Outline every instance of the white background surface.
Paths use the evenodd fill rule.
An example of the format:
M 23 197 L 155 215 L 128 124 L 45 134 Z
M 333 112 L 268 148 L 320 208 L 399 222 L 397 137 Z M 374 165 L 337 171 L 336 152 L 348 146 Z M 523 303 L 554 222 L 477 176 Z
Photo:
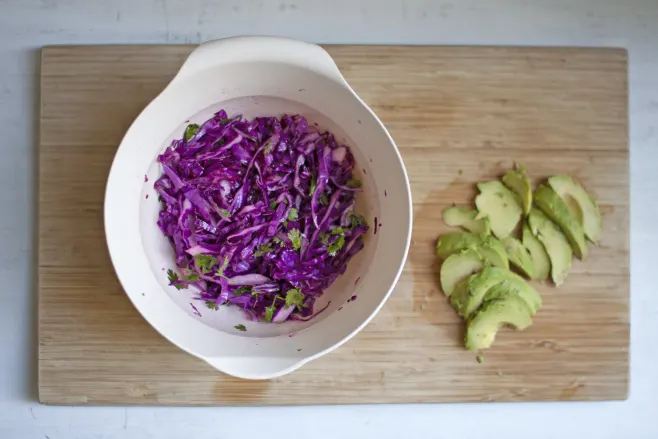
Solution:
M 306 438 L 549 438 L 658 438 L 658 294 L 651 282 L 656 274 L 658 167 L 658 0 L 498 0 L 494 1 L 294 0 L 102 0 L 0 0 L 0 439 L 29 438 L 238 438 L 267 437 Z M 35 157 L 37 125 L 39 47 L 51 44 L 156 43 L 194 43 L 235 34 L 271 34 L 295 37 L 316 42 L 617 46 L 628 48 L 630 61 L 631 213 L 631 392 L 627 402 L 312 407 L 282 408 L 75 408 L 40 406 L 36 401 L 36 309 L 34 273 Z

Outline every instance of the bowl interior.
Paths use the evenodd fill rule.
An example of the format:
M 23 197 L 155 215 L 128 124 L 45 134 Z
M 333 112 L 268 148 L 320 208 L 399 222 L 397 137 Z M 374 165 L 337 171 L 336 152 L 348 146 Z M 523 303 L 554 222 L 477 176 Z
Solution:
M 359 148 L 344 129 L 327 116 L 303 103 L 285 98 L 269 96 L 251 96 L 236 98 L 214 104 L 181 121 L 169 135 L 153 159 L 146 173 L 147 178 L 143 186 L 139 216 L 140 229 L 143 249 L 151 269 L 164 293 L 186 313 L 214 329 L 246 337 L 268 337 L 294 333 L 318 323 L 330 315 L 352 305 L 358 296 L 357 291 L 358 285 L 369 273 L 371 262 L 376 251 L 379 235 L 375 234 L 375 222 L 379 221 L 379 201 L 377 195 L 377 185 L 370 170 L 372 162 Z M 222 108 L 231 117 L 242 115 L 248 119 L 265 116 L 279 116 L 283 114 L 301 114 L 311 123 L 334 134 L 339 144 L 344 144 L 350 148 L 355 157 L 355 174 L 364 184 L 363 191 L 357 195 L 356 210 L 368 220 L 371 229 L 365 237 L 365 246 L 348 264 L 347 271 L 334 282 L 316 302 L 314 308 L 315 312 L 327 307 L 320 315 L 306 322 L 292 321 L 276 324 L 253 322 L 238 306 L 221 307 L 217 310 L 209 309 L 204 302 L 196 299 L 197 291 L 192 287 L 180 290 L 168 285 L 167 272 L 170 268 L 176 270 L 175 255 L 171 245 L 156 224 L 161 205 L 152 184 L 162 175 L 162 167 L 157 161 L 157 155 L 170 145 L 171 141 L 182 136 L 188 123 L 202 124 Z M 244 324 L 248 330 L 244 332 L 234 329 L 237 324 Z

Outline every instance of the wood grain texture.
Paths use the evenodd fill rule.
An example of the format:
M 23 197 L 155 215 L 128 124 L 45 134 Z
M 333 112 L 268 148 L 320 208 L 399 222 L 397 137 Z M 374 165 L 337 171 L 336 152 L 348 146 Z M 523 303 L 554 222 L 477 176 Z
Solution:
M 39 388 L 40 402 L 52 404 L 248 405 L 625 399 L 628 387 L 629 309 L 629 201 L 626 51 L 610 49 L 332 46 L 327 48 L 354 89 L 377 112 L 398 143 L 410 176 L 414 202 L 414 228 L 411 252 L 401 280 L 387 304 L 368 327 L 338 350 L 279 380 L 249 382 L 225 376 L 166 342 L 140 317 L 123 292 L 113 272 L 104 240 L 102 220 L 103 191 L 111 160 L 122 135 L 143 107 L 167 84 L 192 48 L 188 46 L 45 47 L 42 54 L 39 222 Z M 462 345 L 464 327 L 436 285 L 435 238 L 448 230 L 441 221 L 441 210 L 452 203 L 468 203 L 475 193 L 474 182 L 498 176 L 516 160 L 524 163 L 532 177 L 542 178 L 561 171 L 573 175 L 598 197 L 604 216 L 604 239 L 587 261 L 577 262 L 563 287 L 539 286 L 545 303 L 529 331 L 503 331 L 481 365 Z

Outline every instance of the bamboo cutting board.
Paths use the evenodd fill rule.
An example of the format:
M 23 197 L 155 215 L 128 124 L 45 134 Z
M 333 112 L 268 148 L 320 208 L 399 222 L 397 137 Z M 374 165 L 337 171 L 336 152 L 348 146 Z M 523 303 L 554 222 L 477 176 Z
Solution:
M 44 404 L 121 404 L 194 405 L 331 404 L 476 401 L 598 400 L 627 398 L 629 363 L 629 201 L 626 51 L 613 49 L 331 46 L 327 48 L 354 89 L 379 115 L 398 144 L 410 175 L 414 204 L 413 243 L 404 273 L 393 295 L 371 324 L 343 347 L 285 377 L 270 381 L 244 381 L 225 376 L 165 341 L 140 316 L 124 294 L 112 270 L 104 241 L 102 211 L 105 182 L 113 155 L 126 129 L 139 112 L 170 80 L 193 47 L 187 46 L 107 46 L 99 47 L 48 47 L 42 51 L 39 171 L 39 396 Z M 448 230 L 441 221 L 441 210 L 452 203 L 469 203 L 475 194 L 474 182 L 496 177 L 516 161 L 524 163 L 530 175 L 539 178 L 560 172 L 574 175 L 598 198 L 604 217 L 604 239 L 585 262 L 575 261 L 572 273 L 562 287 L 538 286 L 545 304 L 527 332 L 502 331 L 481 365 L 463 346 L 463 325 L 436 285 L 435 239 Z

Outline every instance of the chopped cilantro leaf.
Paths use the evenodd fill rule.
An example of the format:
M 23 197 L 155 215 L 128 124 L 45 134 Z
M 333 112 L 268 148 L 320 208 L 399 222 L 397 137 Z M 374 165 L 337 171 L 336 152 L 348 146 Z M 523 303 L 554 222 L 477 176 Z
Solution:
M 287 220 L 288 219 L 290 221 L 296 221 L 298 218 L 298 210 L 295 208 L 291 208 L 288 214 Z
M 287 235 L 291 242 L 294 250 L 298 250 L 301 248 L 302 240 L 302 236 L 299 230 L 297 229 L 291 229 L 293 230 L 289 231 Z
M 324 232 L 319 235 L 322 244 L 327 244 L 330 236 L 330 234 Z
M 173 283 L 179 281 L 179 277 L 178 274 L 171 269 L 170 268 L 167 272 L 168 278 L 170 285 L 174 284 L 172 285 L 177 289 L 179 290 L 181 289 L 188 288 L 184 285 L 180 284 L 175 284 Z
M 207 273 L 211 272 L 212 268 L 218 264 L 218 262 L 216 258 L 210 255 L 200 254 L 194 255 L 197 265 L 203 274 L 207 274 Z
M 476 357 L 478 363 L 482 364 L 484 361 L 484 357 L 480 355 Z
M 213 301 L 206 301 L 205 303 L 208 308 L 214 310 L 218 310 L 219 308 L 215 302 Z
M 220 123 L 222 124 L 226 124 L 231 121 L 229 120 L 231 119 L 226 118 L 222 118 L 221 120 L 220 118 Z
M 221 277 L 225 277 L 224 274 L 224 270 L 227 266 L 229 261 L 229 257 L 227 256 L 224 260 L 224 261 L 220 267 L 217 272 L 217 275 Z
M 163 202 L 164 201 L 162 197 L 159 195 L 158 197 L 158 201 L 161 202 Z
M 218 211 L 222 217 L 230 218 L 231 216 L 230 212 L 228 210 L 224 209 L 219 209 Z
M 234 328 L 238 330 L 243 332 L 247 331 L 246 326 L 242 324 L 239 324 L 234 326 Z
M 344 235 L 339 235 L 337 240 L 330 244 L 328 248 L 328 252 L 331 257 L 335 257 L 336 255 L 342 248 L 345 242 L 345 240 Z
M 276 200 L 272 200 L 270 203 L 270 208 L 274 210 L 277 208 L 277 204 Z
M 317 185 L 316 180 L 316 175 L 314 174 L 313 173 L 311 177 L 310 190 L 310 194 L 308 194 L 312 197 L 315 191 Z
M 200 278 L 198 274 L 196 273 L 190 273 L 186 278 L 185 280 L 188 282 L 195 282 L 199 280 Z
M 254 256 L 257 257 L 261 257 L 270 252 L 274 251 L 270 243 L 267 243 L 262 245 L 255 251 Z
M 322 205 L 328 205 L 328 201 L 327 197 L 324 193 L 319 196 L 319 203 Z
M 302 307 L 304 299 L 304 295 L 299 288 L 295 289 L 291 289 L 286 292 L 285 303 L 286 309 L 292 306 L 296 306 L 300 311 Z
M 271 322 L 272 321 L 275 309 L 275 303 L 274 303 L 270 306 L 265 308 L 265 319 L 267 322 Z
M 348 214 L 348 218 L 350 219 L 352 229 L 357 227 L 359 226 L 366 225 L 367 227 L 367 222 L 363 216 L 353 211 L 352 211 Z
M 187 142 L 198 132 L 199 128 L 200 128 L 198 124 L 190 124 L 186 127 L 185 131 L 184 136 L 186 142 Z
M 276 236 L 272 239 L 273 243 L 278 244 L 281 248 L 285 247 L 285 242 L 280 239 L 280 238 Z
M 353 177 L 353 176 L 347 181 L 346 185 L 347 187 L 356 188 L 361 188 L 363 185 L 363 183 L 359 180 Z
M 334 235 L 344 235 L 344 230 L 342 227 L 338 227 L 332 230 L 331 229 L 331 234 Z
M 247 294 L 251 292 L 251 287 L 247 286 L 241 286 L 241 287 L 233 291 L 232 294 L 234 296 L 240 296 L 243 294 Z

